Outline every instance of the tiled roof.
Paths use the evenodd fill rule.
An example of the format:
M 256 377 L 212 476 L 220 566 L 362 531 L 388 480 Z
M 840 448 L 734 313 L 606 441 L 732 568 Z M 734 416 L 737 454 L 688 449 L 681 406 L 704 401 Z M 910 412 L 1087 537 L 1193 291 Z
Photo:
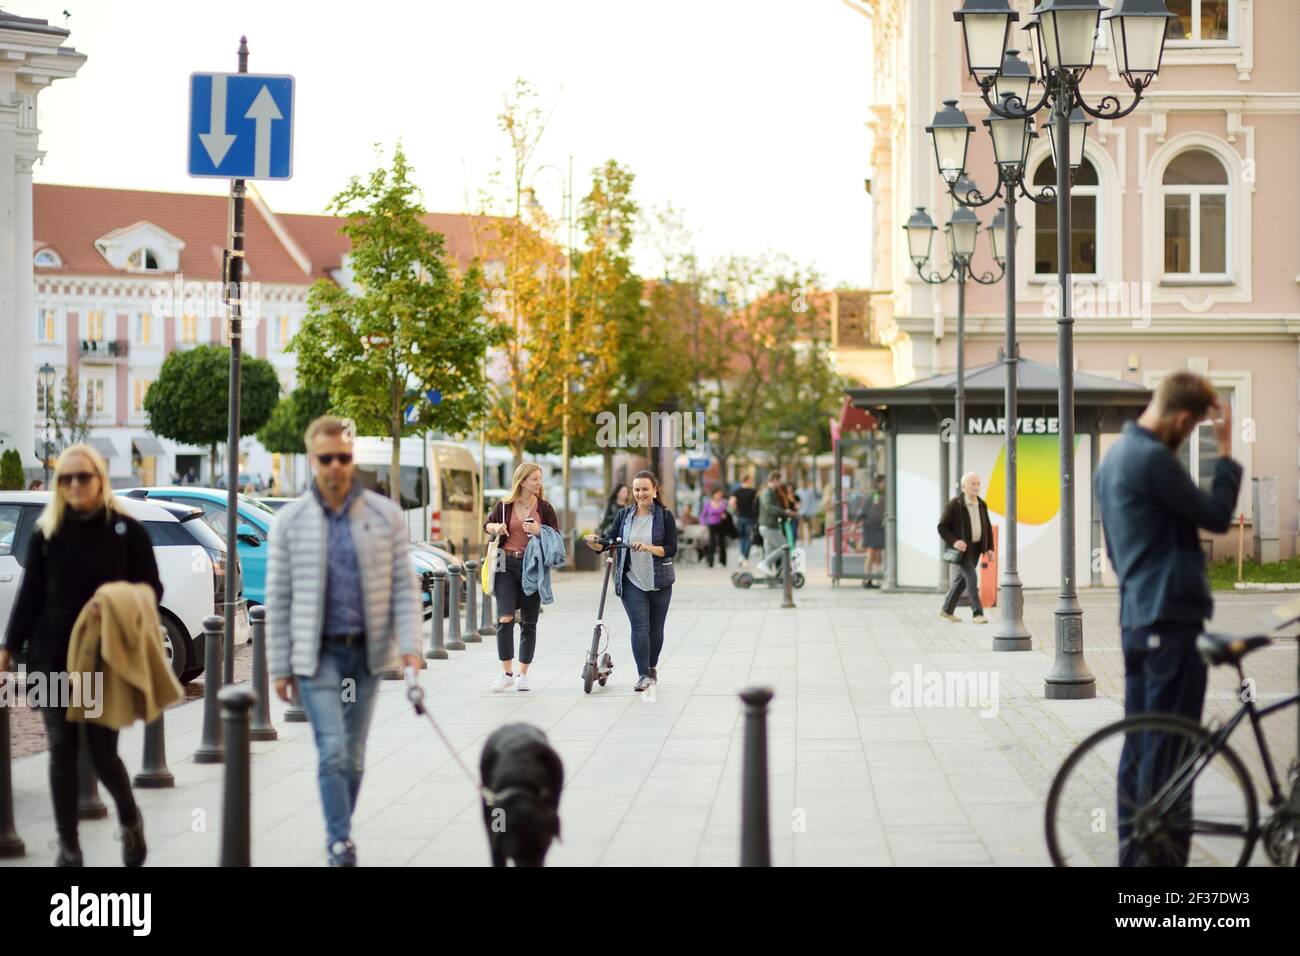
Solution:
M 219 280 L 228 226 L 228 197 L 220 196 L 45 184 L 33 185 L 33 249 L 50 248 L 62 258 L 60 269 L 38 268 L 37 275 L 52 274 L 102 276 L 126 274 L 110 265 L 95 247 L 96 240 L 132 224 L 146 221 L 180 238 L 186 245 L 180 254 L 179 271 L 197 280 Z M 343 220 L 327 215 L 271 214 L 310 262 L 311 274 L 306 273 L 250 197 L 245 209 L 247 279 L 264 283 L 307 284 L 341 266 L 349 242 L 338 230 Z M 465 266 L 476 255 L 475 216 L 431 212 L 423 218 L 429 227 L 447 236 L 447 250 Z M 482 233 L 491 228 L 491 218 L 478 217 Z

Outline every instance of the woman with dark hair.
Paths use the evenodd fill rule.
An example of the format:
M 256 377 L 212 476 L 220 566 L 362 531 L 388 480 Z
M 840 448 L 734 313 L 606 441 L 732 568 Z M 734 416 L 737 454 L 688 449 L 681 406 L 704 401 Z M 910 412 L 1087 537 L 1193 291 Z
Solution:
M 630 496 L 630 490 L 626 484 L 619 484 L 609 498 L 600 527 L 600 536 L 607 538 L 613 537 L 614 521 L 619 512 L 626 507 Z
M 631 645 L 639 676 L 634 690 L 640 692 L 657 683 L 657 666 L 664 640 L 664 628 L 675 577 L 673 563 L 677 550 L 676 522 L 672 512 L 664 507 L 659 496 L 659 483 L 651 471 L 639 471 L 634 478 L 631 491 L 633 501 L 615 516 L 613 537 L 620 538 L 629 547 L 617 549 L 610 559 L 615 562 L 614 577 L 616 592 L 622 600 L 631 626 Z M 606 550 L 594 534 L 583 539 L 594 551 Z

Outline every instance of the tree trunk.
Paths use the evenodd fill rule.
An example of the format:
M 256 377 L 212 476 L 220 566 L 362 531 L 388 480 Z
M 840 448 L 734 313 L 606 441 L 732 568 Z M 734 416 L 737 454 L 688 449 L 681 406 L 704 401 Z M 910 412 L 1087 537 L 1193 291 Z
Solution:
M 401 425 L 395 427 L 390 427 L 390 435 L 392 443 L 388 472 L 389 490 L 389 498 L 401 507 L 400 462 Z
M 604 486 L 607 496 L 613 493 L 613 448 L 606 447 L 602 449 L 603 464 Z
M 217 459 L 217 442 L 210 445 L 210 468 L 209 485 L 215 487 L 218 478 Z

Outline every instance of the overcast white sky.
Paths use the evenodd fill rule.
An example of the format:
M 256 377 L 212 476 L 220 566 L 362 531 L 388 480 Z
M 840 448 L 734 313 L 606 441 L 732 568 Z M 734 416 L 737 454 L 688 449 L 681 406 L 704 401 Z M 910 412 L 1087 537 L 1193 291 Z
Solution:
M 474 0 L 425 2 L 308 0 L 4 0 L 4 9 L 71 29 L 70 44 L 90 58 L 76 78 L 55 82 L 38 100 L 45 162 L 36 168 L 36 181 L 194 192 L 225 192 L 223 181 L 192 179 L 185 174 L 188 74 L 197 71 L 234 72 L 240 33 L 250 38 L 250 72 L 292 73 L 297 80 L 293 180 L 258 184 L 273 209 L 317 213 L 350 176 L 375 166 L 374 144 L 403 140 L 429 210 L 463 212 L 505 154 L 506 142 L 495 123 L 504 97 L 518 75 L 529 79 L 554 111 L 536 161 L 564 166 L 572 153 L 578 194 L 590 168 L 611 157 L 632 167 L 642 208 L 671 202 L 683 212 L 705 262 L 729 253 L 779 252 L 817 268 L 830 283 L 869 284 L 869 208 L 863 185 L 867 164 L 870 22 L 837 0 L 657 0 L 645 4 L 612 0 Z M 540 200 L 558 217 L 561 191 L 556 175 L 544 172 L 537 180 Z M 642 271 L 658 272 L 658 258 L 646 244 L 637 259 Z

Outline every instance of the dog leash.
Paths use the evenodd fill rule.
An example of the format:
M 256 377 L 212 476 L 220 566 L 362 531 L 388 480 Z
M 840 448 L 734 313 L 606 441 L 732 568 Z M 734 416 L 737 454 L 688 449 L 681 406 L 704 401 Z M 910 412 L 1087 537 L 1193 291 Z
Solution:
M 424 692 L 419 683 L 415 668 L 407 666 L 405 670 L 405 677 L 407 697 L 417 715 L 425 716 L 457 763 L 488 806 L 494 806 L 499 796 L 475 778 L 426 707 L 424 701 Z

